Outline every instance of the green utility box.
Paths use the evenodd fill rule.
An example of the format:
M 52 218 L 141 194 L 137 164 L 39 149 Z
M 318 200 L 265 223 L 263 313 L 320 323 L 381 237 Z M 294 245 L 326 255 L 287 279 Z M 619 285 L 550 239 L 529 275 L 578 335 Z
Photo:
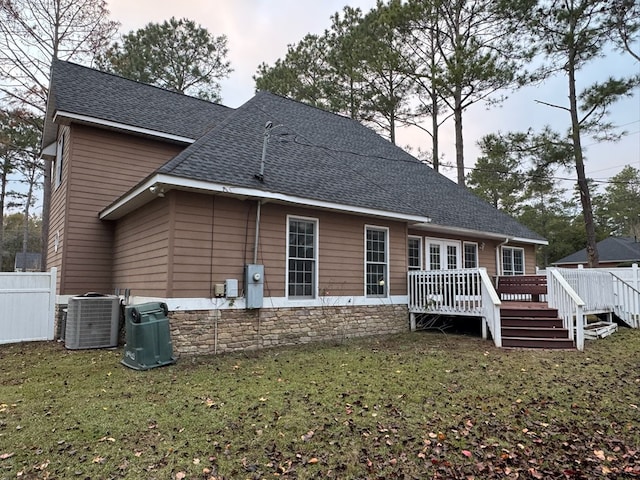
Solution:
M 152 302 L 143 304 L 125 307 L 125 334 L 126 342 L 124 352 L 124 357 L 121 362 L 125 366 L 138 370 L 143 370 L 175 363 L 170 336 L 167 304 L 158 302 Z

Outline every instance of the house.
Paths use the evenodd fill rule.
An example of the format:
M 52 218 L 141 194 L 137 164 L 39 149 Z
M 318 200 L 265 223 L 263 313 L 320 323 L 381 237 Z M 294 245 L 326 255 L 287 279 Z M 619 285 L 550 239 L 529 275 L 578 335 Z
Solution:
M 603 268 L 612 267 L 620 267 L 629 266 L 635 263 L 640 263 L 640 243 L 637 238 L 631 237 L 608 237 L 597 243 L 597 247 L 599 256 L 599 267 Z M 553 262 L 553 266 L 569 268 L 584 267 L 588 265 L 586 248 Z
M 14 267 L 14 272 L 41 272 L 41 253 L 31 252 L 18 252 L 15 254 Z
M 68 297 L 90 291 L 111 293 L 115 288 L 130 289 L 133 303 L 160 299 L 168 304 L 174 347 L 179 353 L 210 353 L 409 330 L 407 272 L 414 269 L 439 270 L 485 267 L 490 275 L 517 275 L 535 272 L 535 248 L 547 241 L 355 121 L 262 91 L 236 110 L 63 61 L 53 61 L 42 154 L 53 160 L 48 268 L 58 267 L 58 302 L 64 306 Z

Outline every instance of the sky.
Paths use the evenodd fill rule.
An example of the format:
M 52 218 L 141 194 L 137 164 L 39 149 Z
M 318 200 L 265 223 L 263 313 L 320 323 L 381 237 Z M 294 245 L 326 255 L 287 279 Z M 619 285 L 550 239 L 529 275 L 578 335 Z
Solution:
M 121 34 L 143 27 L 150 22 L 161 22 L 172 17 L 192 19 L 204 27 L 213 35 L 226 35 L 228 39 L 229 59 L 234 70 L 228 79 L 222 82 L 222 103 L 231 107 L 238 107 L 251 98 L 255 92 L 253 77 L 260 63 L 265 62 L 270 65 L 286 54 L 287 45 L 296 43 L 308 33 L 321 33 L 330 26 L 330 16 L 347 5 L 360 8 L 366 12 L 376 5 L 374 0 L 107 0 L 112 19 L 121 22 Z M 477 104 L 467 109 L 462 120 L 465 150 L 465 167 L 472 168 L 479 153 L 476 143 L 485 134 L 511 131 L 540 130 L 547 124 L 560 131 L 566 131 L 570 120 L 567 112 L 540 104 L 535 101 L 567 105 L 567 88 L 565 78 L 551 78 L 542 85 L 528 87 L 511 94 L 500 106 L 487 109 L 485 105 Z M 589 138 L 582 139 L 586 149 L 586 176 L 605 182 L 627 165 L 640 169 L 640 88 L 636 88 L 634 97 L 623 100 L 612 107 L 612 120 L 626 135 L 618 143 L 601 143 Z M 594 81 L 603 81 L 610 75 L 640 74 L 640 65 L 629 57 L 613 52 L 605 58 L 594 61 L 580 73 L 583 87 Z M 404 129 L 397 133 L 397 145 L 426 149 L 430 149 L 430 137 L 416 129 Z M 453 122 L 448 120 L 441 132 L 441 149 L 444 153 L 444 163 L 455 163 L 455 152 Z M 575 171 L 559 172 L 560 177 L 575 178 Z M 452 179 L 456 177 L 454 169 L 445 169 L 442 173 Z M 569 189 L 574 182 L 566 181 L 563 185 Z

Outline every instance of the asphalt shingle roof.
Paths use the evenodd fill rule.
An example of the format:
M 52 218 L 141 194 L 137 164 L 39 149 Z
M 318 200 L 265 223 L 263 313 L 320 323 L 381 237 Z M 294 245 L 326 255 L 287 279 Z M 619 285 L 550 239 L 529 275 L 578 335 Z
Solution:
M 194 140 L 200 137 L 209 129 L 221 121 L 233 110 L 227 107 L 164 89 L 151 86 L 69 62 L 54 59 L 51 72 L 51 92 L 48 108 L 48 116 L 57 111 L 61 111 L 98 119 L 183 137 Z M 52 132 L 44 132 L 50 136 Z
M 197 140 L 159 169 L 157 173 L 238 187 L 244 187 L 308 199 L 402 215 L 429 217 L 434 225 L 536 240 L 543 238 L 448 179 L 354 120 L 265 92 L 260 93 L 236 110 L 71 63 L 57 60 L 53 62 L 50 95 L 45 126 L 45 146 L 56 138 L 52 118 L 53 112 L 60 111 Z M 260 169 L 265 125 L 269 120 L 274 125 L 267 150 L 264 183 L 255 178 Z
M 537 240 L 543 238 L 427 166 L 356 121 L 262 91 L 230 115 L 222 122 L 158 170 L 159 173 L 297 196 L 317 200 L 404 214 L 431 217 L 432 224 Z M 263 141 L 264 127 L 267 121 L 273 122 L 264 171 L 264 183 L 253 176 L 259 172 Z
M 599 261 L 603 263 L 618 263 L 635 262 L 640 261 L 640 242 L 636 239 L 632 237 L 609 237 L 597 243 L 597 247 L 599 256 Z M 587 263 L 586 248 L 565 257 L 553 263 L 555 265 Z

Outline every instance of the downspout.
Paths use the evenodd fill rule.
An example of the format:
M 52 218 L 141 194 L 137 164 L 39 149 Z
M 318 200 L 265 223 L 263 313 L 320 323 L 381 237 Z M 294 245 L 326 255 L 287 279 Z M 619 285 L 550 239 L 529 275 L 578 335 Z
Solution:
M 254 252 L 253 259 L 253 264 L 257 264 L 258 256 L 258 248 L 259 240 L 260 224 L 261 210 L 262 200 L 258 200 L 257 203 L 256 221 L 255 228 Z

